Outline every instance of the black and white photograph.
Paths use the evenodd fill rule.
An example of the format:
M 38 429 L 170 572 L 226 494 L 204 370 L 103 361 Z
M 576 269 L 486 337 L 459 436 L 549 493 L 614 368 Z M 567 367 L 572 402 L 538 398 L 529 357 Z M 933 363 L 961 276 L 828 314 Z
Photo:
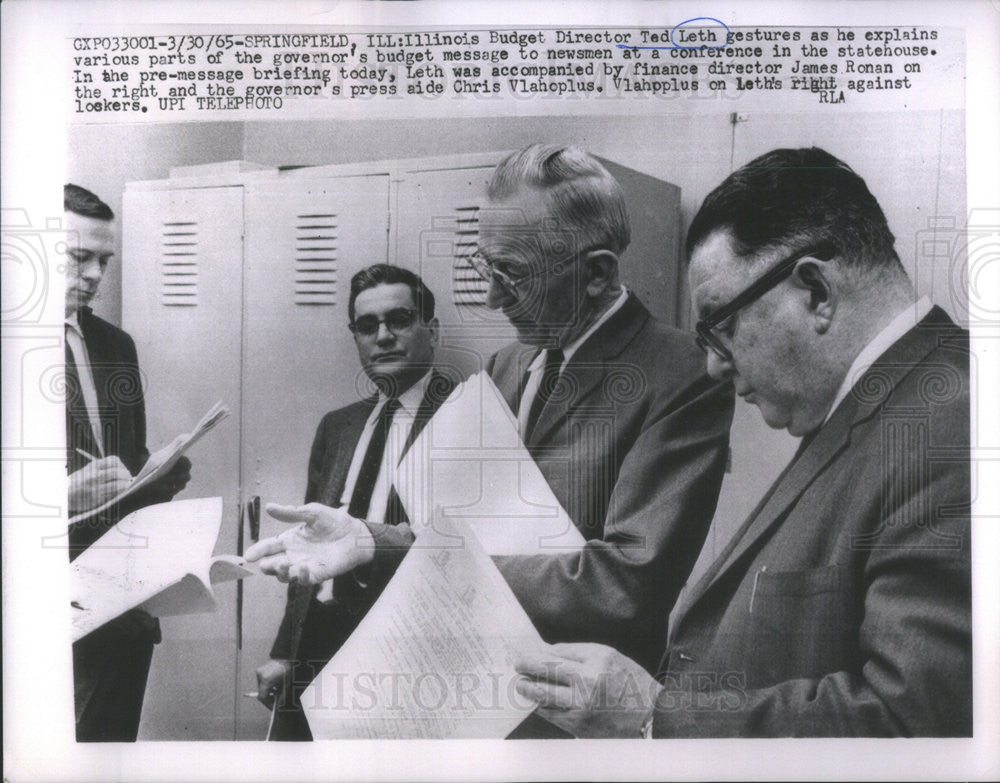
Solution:
M 680 2 L 497 4 L 495 9 L 418 2 L 258 5 L 137 3 L 5 3 L 3 85 L 4 758 L 9 780 L 878 779 L 990 779 L 1000 772 L 997 601 L 996 362 L 999 204 L 996 86 L 1000 8 L 990 3 L 899 3 L 737 4 L 708 8 Z

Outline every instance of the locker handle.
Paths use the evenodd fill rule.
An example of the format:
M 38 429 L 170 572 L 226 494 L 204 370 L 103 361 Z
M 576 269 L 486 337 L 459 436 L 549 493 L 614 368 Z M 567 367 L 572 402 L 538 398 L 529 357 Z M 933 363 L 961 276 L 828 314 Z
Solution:
M 260 535 L 260 504 L 261 506 L 260 496 L 255 495 L 250 500 L 247 505 L 251 541 L 258 542 Z

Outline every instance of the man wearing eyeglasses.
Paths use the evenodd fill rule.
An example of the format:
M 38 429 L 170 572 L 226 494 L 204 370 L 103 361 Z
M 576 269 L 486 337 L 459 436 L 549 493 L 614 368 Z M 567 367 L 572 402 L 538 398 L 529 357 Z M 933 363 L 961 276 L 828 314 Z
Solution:
M 417 275 L 401 267 L 379 264 L 364 269 L 352 278 L 348 306 L 350 324 L 362 369 L 378 389 L 378 394 L 327 414 L 319 425 L 310 455 L 305 507 L 267 505 L 267 512 L 283 522 L 315 524 L 318 518 L 339 525 L 342 547 L 353 559 L 337 578 L 324 579 L 319 586 L 291 583 L 287 605 L 269 661 L 257 669 L 259 699 L 270 708 L 278 701 L 272 740 L 311 740 L 311 735 L 298 701 L 301 693 L 348 638 L 381 591 L 389 575 L 367 567 L 354 551 L 370 551 L 381 531 L 405 521 L 405 512 L 393 487 L 396 466 L 427 421 L 453 390 L 455 381 L 433 368 L 439 326 L 434 314 L 434 296 Z
M 653 670 L 666 637 L 666 619 L 697 558 L 715 509 L 725 465 L 734 400 L 731 385 L 710 379 L 693 335 L 658 322 L 619 279 L 618 263 L 630 240 L 622 188 L 597 160 L 577 148 L 534 145 L 507 158 L 495 169 L 489 189 L 489 203 L 480 213 L 479 251 L 471 262 L 490 282 L 487 305 L 502 310 L 517 330 L 519 342 L 500 351 L 489 363 L 489 371 L 517 417 L 522 438 L 557 497 L 587 541 L 581 552 L 497 558 L 498 566 L 543 638 L 555 642 L 585 640 L 609 644 Z M 385 541 L 397 543 L 363 551 L 343 544 L 351 526 L 326 517 L 310 536 L 332 542 L 328 545 L 289 534 L 258 544 L 247 554 L 280 578 L 312 581 L 372 559 L 375 572 L 391 571 L 408 543 L 402 531 L 386 530 Z M 546 722 L 528 720 L 514 736 L 553 736 Z
M 656 680 L 621 654 L 600 645 L 560 645 L 520 661 L 520 693 L 541 702 L 543 715 L 577 736 L 719 737 L 724 736 L 970 736 L 972 732 L 970 543 L 969 336 L 926 299 L 916 299 L 881 209 L 862 179 L 838 159 L 816 148 L 772 151 L 735 172 L 707 197 L 689 230 L 687 248 L 697 329 L 712 377 L 732 380 L 737 393 L 758 407 L 767 424 L 803 438 L 795 457 L 678 610 Z

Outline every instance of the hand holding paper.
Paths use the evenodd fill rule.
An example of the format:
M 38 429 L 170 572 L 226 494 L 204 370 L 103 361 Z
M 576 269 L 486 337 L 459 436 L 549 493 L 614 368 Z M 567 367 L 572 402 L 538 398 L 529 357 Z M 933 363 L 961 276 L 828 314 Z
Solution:
M 168 502 L 185 488 L 191 478 L 192 462 L 185 456 L 181 456 L 167 473 L 152 481 L 142 489 L 134 493 L 136 500 L 142 504 L 151 504 Z
M 282 522 L 297 523 L 295 527 L 275 537 L 263 540 L 249 548 L 246 553 L 247 561 L 259 563 L 262 572 L 274 576 L 281 582 L 297 581 L 307 584 L 317 584 L 371 562 L 374 556 L 374 542 L 365 522 L 350 516 L 344 508 L 333 508 L 316 502 L 301 506 L 288 506 L 269 504 L 264 508 L 268 514 Z
M 528 651 L 515 662 L 515 670 L 524 677 L 515 684 L 518 694 L 539 704 L 537 712 L 551 722 L 577 737 L 606 738 L 638 738 L 645 722 L 651 716 L 657 696 L 663 687 L 637 663 L 608 646 L 590 643 L 551 644 L 542 652 Z
M 102 458 L 95 459 L 69 476 L 68 500 L 70 513 L 73 514 L 105 503 L 118 495 L 126 489 L 132 481 L 132 476 L 117 455 Z
M 121 501 L 126 497 L 141 492 L 151 493 L 153 502 L 168 500 L 181 490 L 190 478 L 190 462 L 181 455 L 229 414 L 229 410 L 220 401 L 211 407 L 190 433 L 177 436 L 172 442 L 151 455 L 135 477 L 129 477 L 129 482 L 115 494 L 101 502 L 76 508 L 70 503 L 71 512 L 70 525 L 82 521 Z

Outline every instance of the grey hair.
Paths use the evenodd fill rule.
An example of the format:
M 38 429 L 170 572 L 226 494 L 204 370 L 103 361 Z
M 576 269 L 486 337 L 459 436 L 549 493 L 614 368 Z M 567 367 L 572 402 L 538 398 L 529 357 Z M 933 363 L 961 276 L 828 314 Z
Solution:
M 507 157 L 495 169 L 488 187 L 490 201 L 500 201 L 526 188 L 542 191 L 550 204 L 550 216 L 557 221 L 557 229 L 572 231 L 581 243 L 579 248 L 606 249 L 620 255 L 630 243 L 630 229 L 624 196 L 620 184 L 594 157 L 578 147 L 534 144 Z

